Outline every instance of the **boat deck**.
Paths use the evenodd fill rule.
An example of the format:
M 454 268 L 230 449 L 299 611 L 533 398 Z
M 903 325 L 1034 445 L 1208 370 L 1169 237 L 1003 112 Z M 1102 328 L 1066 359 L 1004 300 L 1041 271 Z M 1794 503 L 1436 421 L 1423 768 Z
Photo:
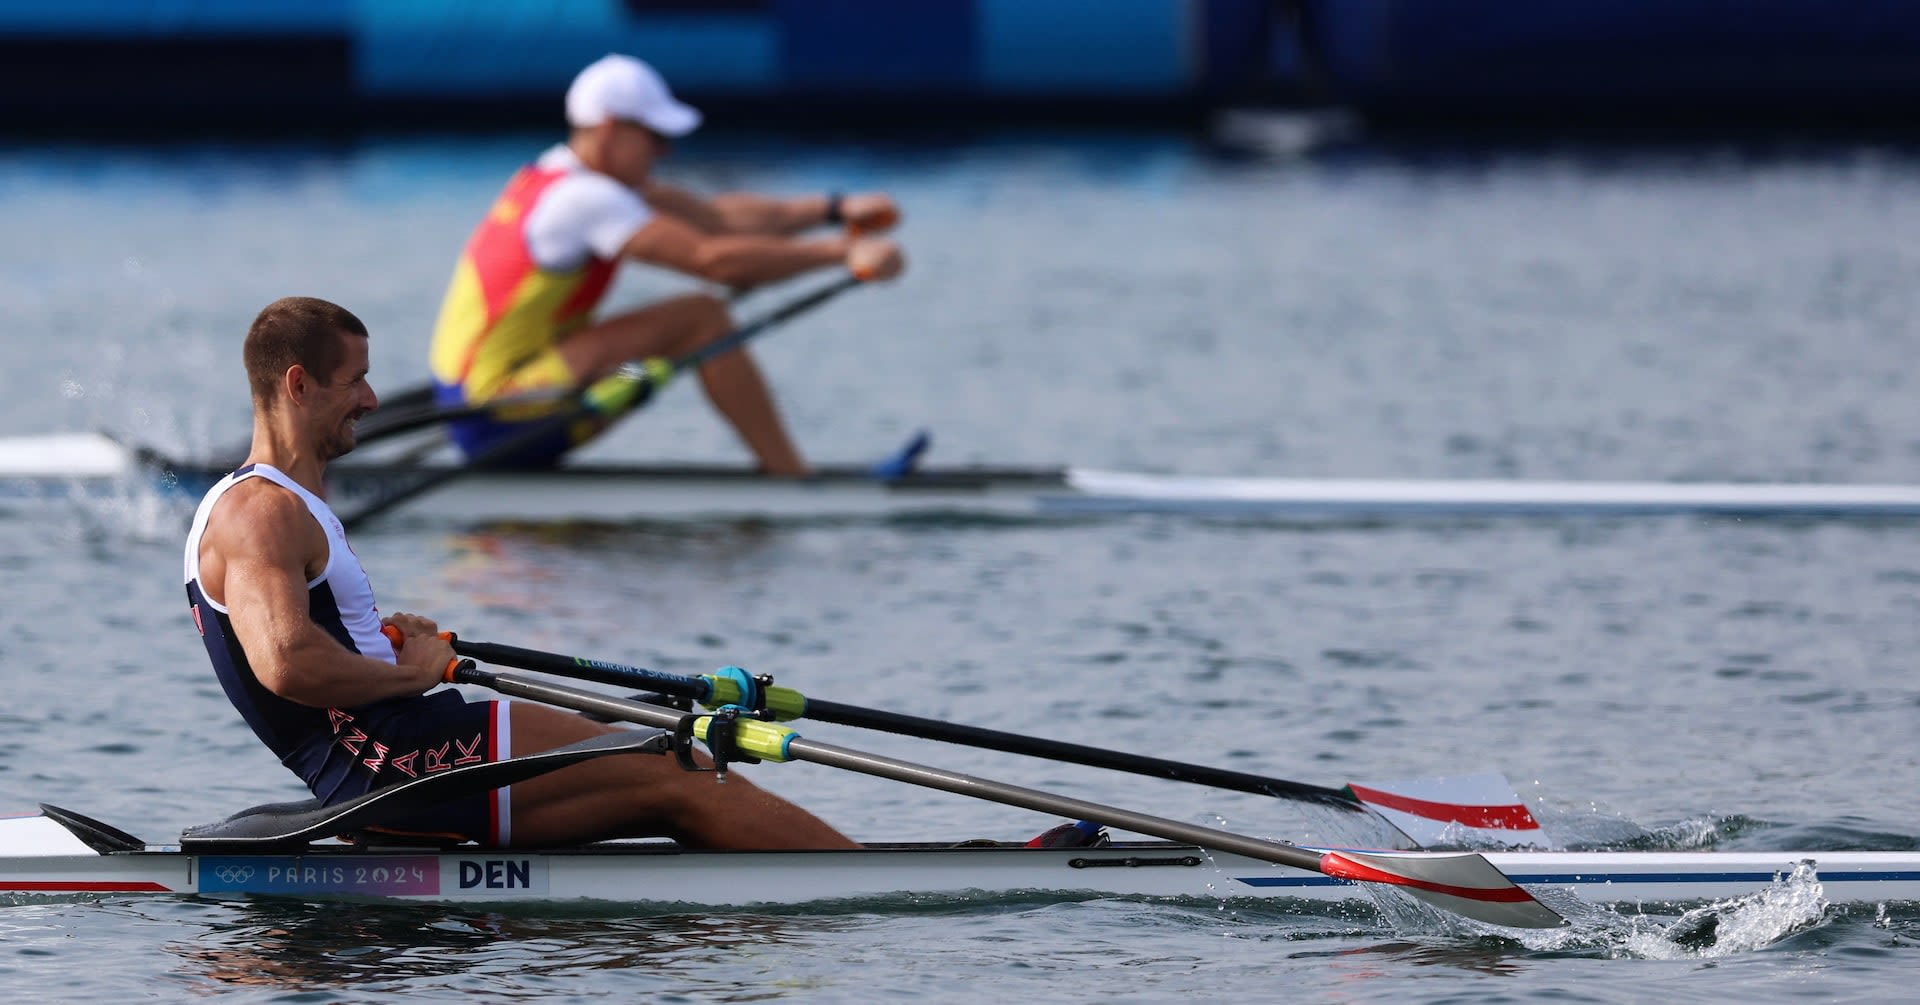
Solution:
M 692 851 L 662 841 L 622 841 L 534 852 L 476 849 L 363 848 L 327 842 L 300 849 L 200 854 L 168 844 L 102 852 L 47 816 L 0 818 L 0 895 L 185 894 L 553 902 L 602 901 L 735 907 L 901 897 L 989 898 L 1032 893 L 1210 900 L 1271 899 L 1365 903 L 1378 885 L 1362 885 L 1236 855 L 1167 842 L 1120 842 L 1096 848 L 1047 849 L 943 844 L 883 844 L 851 851 Z M 1820 895 L 1834 904 L 1920 901 L 1920 851 L 1556 852 L 1485 852 L 1486 858 L 1515 882 L 1543 897 L 1562 895 L 1593 904 L 1655 906 L 1738 897 L 1818 881 Z
M 1751 517 L 1920 517 L 1920 485 L 1219 477 L 1110 471 L 1078 467 L 928 466 L 901 478 L 882 479 L 863 466 L 829 466 L 805 480 L 770 479 L 740 466 L 574 464 L 544 471 L 484 471 L 467 474 L 402 509 L 402 513 L 454 522 L 637 521 L 858 518 L 929 514 L 1038 518 L 1168 513 L 1217 517 L 1291 519 L 1385 519 L 1430 516 L 1607 516 L 1693 514 Z M 143 492 L 194 502 L 226 469 L 174 460 L 94 434 L 63 434 L 55 436 L 0 438 L 0 499 L 45 502 L 85 497 L 112 498 Z M 331 501 L 345 514 L 447 469 L 446 463 L 380 463 L 343 461 L 329 469 Z

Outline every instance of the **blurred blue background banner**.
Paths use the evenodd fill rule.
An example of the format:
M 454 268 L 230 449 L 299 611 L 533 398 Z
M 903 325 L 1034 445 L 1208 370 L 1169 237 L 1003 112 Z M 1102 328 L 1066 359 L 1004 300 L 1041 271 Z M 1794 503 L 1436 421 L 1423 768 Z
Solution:
M 973 105 L 1113 105 L 1158 118 L 1202 108 L 1216 82 L 1251 80 L 1266 50 L 1246 30 L 1266 17 L 1266 4 L 1244 0 L 727 0 L 711 3 L 646 0 L 338 0 L 286 5 L 219 0 L 16 0 L 0 9 L 0 112 L 14 124 L 49 126 L 134 110 L 171 117 L 247 121 L 257 109 L 270 108 L 343 124 L 419 124 L 431 114 L 557 120 L 561 92 L 578 68 L 612 50 L 642 55 L 692 100 L 778 108 L 780 114 L 830 116 L 854 103 L 904 116 L 931 101 L 947 112 Z
M 1583 115 L 1659 118 L 1672 115 L 1760 120 L 1909 116 L 1920 98 L 1920 4 L 1907 0 L 1630 0 L 1324 0 L 1306 4 L 1306 44 L 1345 99 L 1375 115 L 1427 119 L 1483 117 L 1534 119 Z
M 1806 118 L 1907 115 L 1920 97 L 1920 4 L 1893 0 L 1542 0 L 885 0 L 324 0 L 276 4 L 241 0 L 9 0 L 0 15 L 0 125 L 56 127 L 116 116 L 158 123 L 273 127 L 269 114 L 296 115 L 309 124 L 430 126 L 435 119 L 550 121 L 571 73 L 609 50 L 641 54 L 691 99 L 755 111 L 782 123 L 923 119 L 972 112 L 991 119 L 1015 112 L 1095 114 L 1123 120 L 1196 116 L 1229 104 L 1338 104 L 1382 118 L 1445 119 L 1657 118 L 1693 114 Z

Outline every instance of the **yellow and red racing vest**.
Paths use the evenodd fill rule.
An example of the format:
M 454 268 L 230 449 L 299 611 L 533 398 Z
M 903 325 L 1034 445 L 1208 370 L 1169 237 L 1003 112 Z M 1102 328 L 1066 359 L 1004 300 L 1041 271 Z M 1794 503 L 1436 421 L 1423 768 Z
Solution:
M 591 257 L 580 267 L 567 273 L 545 269 L 535 263 L 525 235 L 525 222 L 545 190 L 569 173 L 566 169 L 527 166 L 515 174 L 465 245 L 440 309 L 430 349 L 430 367 L 437 383 L 461 387 L 468 402 L 482 402 L 499 393 L 513 372 L 588 322 L 613 279 L 617 261 Z

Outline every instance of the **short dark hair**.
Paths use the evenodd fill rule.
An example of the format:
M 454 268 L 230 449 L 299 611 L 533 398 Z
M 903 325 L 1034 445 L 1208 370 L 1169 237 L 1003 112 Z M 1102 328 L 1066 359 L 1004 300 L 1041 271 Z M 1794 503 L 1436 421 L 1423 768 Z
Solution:
M 369 337 L 365 324 L 348 310 L 330 302 L 310 297 L 286 297 L 267 305 L 254 320 L 245 339 L 243 355 L 253 398 L 258 404 L 271 401 L 284 374 L 293 364 L 300 364 L 320 381 L 329 382 L 344 359 L 338 334 Z

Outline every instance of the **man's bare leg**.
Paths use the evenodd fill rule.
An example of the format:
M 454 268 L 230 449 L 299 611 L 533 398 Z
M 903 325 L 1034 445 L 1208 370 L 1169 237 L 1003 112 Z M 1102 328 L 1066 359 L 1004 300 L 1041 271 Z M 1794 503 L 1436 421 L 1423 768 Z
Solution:
M 755 361 L 743 351 L 733 351 L 708 362 L 700 368 L 699 375 L 708 398 L 732 426 L 758 460 L 761 470 L 766 474 L 785 477 L 803 477 L 808 470 L 790 439 L 778 414 L 769 389 Z
M 664 836 L 691 847 L 734 849 L 855 848 L 857 844 L 803 809 L 757 787 L 733 771 L 722 785 L 713 773 L 684 771 L 672 755 L 624 755 L 599 758 L 511 786 L 511 843 L 517 847 L 554 846 L 619 837 Z M 545 706 L 516 701 L 510 707 L 513 752 L 519 754 L 536 752 L 609 732 L 615 728 Z
M 654 356 L 681 357 L 730 333 L 733 325 L 725 302 L 708 295 L 691 293 L 605 319 L 566 338 L 556 349 L 577 379 L 584 384 L 606 377 L 628 361 Z M 804 476 L 808 471 L 789 437 L 758 367 L 743 348 L 706 362 L 699 370 L 706 396 L 756 457 L 762 471 L 779 476 Z

